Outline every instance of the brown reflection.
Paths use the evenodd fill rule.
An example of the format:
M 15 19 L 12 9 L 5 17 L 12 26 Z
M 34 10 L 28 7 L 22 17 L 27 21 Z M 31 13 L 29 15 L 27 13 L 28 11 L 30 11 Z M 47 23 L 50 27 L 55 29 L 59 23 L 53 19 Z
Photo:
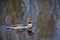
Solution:
M 54 27 L 55 23 L 53 18 L 53 14 L 50 14 L 46 12 L 48 11 L 44 12 L 42 11 L 38 16 L 38 20 L 37 25 L 39 29 L 40 27 L 40 35 L 39 33 L 41 40 L 43 40 L 41 39 L 48 40 L 52 40 L 53 36 L 54 38 L 55 30 L 55 25 Z M 50 16 L 50 17 L 49 18 L 49 16 Z M 50 38 L 51 39 L 49 39 L 49 38 Z

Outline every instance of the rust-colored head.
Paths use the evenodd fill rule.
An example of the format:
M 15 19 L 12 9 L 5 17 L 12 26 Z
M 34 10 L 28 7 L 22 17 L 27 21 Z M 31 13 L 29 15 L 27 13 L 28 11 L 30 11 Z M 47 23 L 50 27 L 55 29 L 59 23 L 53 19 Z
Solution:
M 32 23 L 32 19 L 30 18 L 29 17 L 26 21 L 27 25 L 28 24 Z

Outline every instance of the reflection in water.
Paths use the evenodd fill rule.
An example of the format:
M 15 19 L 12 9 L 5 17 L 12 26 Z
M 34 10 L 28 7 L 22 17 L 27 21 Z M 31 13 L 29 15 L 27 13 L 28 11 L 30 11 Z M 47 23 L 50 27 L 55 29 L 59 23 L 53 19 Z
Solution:
M 35 30 L 36 34 L 32 35 L 32 36 L 29 36 L 26 31 L 26 33 L 24 32 L 21 33 L 19 32 L 19 33 L 18 32 L 12 31 L 11 32 L 4 32 L 6 25 L 4 25 L 0 27 L 0 32 L 2 32 L 2 35 L 1 35 L 1 33 L 0 34 L 1 36 L 0 37 L 2 36 L 2 38 L 3 40 L 24 40 L 25 39 L 25 40 L 33 40 L 32 37 L 34 37 L 34 40 L 37 40 L 35 38 L 38 38 L 38 40 L 59 40 L 60 39 L 59 37 L 60 37 L 60 27 L 59 26 L 60 26 L 60 22 L 58 20 L 60 20 L 60 5 L 59 4 L 60 4 L 60 1 L 59 0 L 14 0 L 12 1 L 12 0 L 7 0 L 5 1 L 5 0 L 0 1 L 0 3 L 1 5 L 0 5 L 0 24 L 2 24 L 3 23 L 4 24 L 5 23 L 5 24 L 16 24 L 16 23 L 22 23 L 22 22 L 25 23 L 25 22 L 28 17 L 31 17 L 33 19 L 33 25 L 34 25 L 34 27 L 38 27 L 39 28 L 40 32 L 38 33 Z M 10 39 L 6 36 L 9 35 L 11 38 Z M 53 15 L 55 15 L 56 17 L 55 19 Z M 37 34 L 38 34 L 38 37 L 37 37 Z M 26 39 L 25 39 L 25 36 L 26 36 Z M 22 37 L 24 37 L 24 39 Z M 2 31 L 3 31 L 3 32 Z M 7 38 L 7 39 L 6 39 Z
M 60 19 L 57 19 L 56 24 L 56 32 L 54 40 L 60 40 Z
M 5 31 L 2 27 L 2 33 L 1 31 L 2 39 L 3 40 L 37 40 L 37 36 L 38 36 L 39 29 L 34 30 L 36 29 L 34 27 L 32 30 L 34 34 L 32 35 L 28 35 L 28 34 L 27 30 L 23 32 L 21 32 L 17 30 L 6 30 L 6 27 L 4 25 Z

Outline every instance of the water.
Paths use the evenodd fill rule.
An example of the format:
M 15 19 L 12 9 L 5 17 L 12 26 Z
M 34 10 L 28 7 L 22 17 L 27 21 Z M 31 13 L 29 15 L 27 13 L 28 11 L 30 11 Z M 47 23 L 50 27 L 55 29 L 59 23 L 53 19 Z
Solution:
M 55 39 L 53 40 L 60 40 L 60 19 L 57 19 L 56 24 L 56 30 Z
M 0 28 L 1 28 L 0 31 L 2 34 L 2 36 L 3 40 L 37 40 L 37 39 L 38 35 L 37 35 L 39 31 L 37 30 L 39 29 L 35 30 L 34 29 L 35 29 L 37 28 L 33 28 L 33 29 L 32 31 L 36 34 L 32 35 L 28 35 L 27 31 L 22 32 L 12 31 L 6 31 L 6 29 L 4 27 L 8 26 L 6 25 L 2 25 Z M 55 33 L 54 38 L 49 38 L 51 37 L 46 38 L 40 37 L 42 38 L 38 38 L 38 39 L 43 40 L 60 40 L 60 21 L 59 18 L 56 22 L 56 35 Z M 40 35 L 40 34 L 39 33 L 39 35 Z
M 39 35 L 37 35 L 39 31 L 39 29 L 35 30 L 37 28 L 32 29 L 34 34 L 32 35 L 28 35 L 28 34 L 27 30 L 22 32 L 21 32 L 17 30 L 8 30 L 10 31 L 6 30 L 7 24 L 5 28 L 5 25 L 4 27 L 0 26 L 2 27 L 1 32 L 0 30 L 2 37 L 1 35 L 2 39 L 3 40 L 37 40 L 37 36 Z
M 24 12 L 25 13 L 24 16 L 22 18 L 23 19 L 23 23 L 25 23 L 26 19 L 28 18 L 31 17 L 34 21 L 33 21 L 33 24 L 35 28 L 37 24 L 37 20 L 39 19 L 37 17 L 38 15 L 41 17 L 42 17 L 41 19 L 42 19 L 44 22 L 46 18 L 45 17 L 43 17 L 45 14 L 48 14 L 46 15 L 48 20 L 50 20 L 50 18 L 52 14 L 56 16 L 56 18 L 54 18 L 55 24 L 56 26 L 55 27 L 57 28 L 55 30 L 57 31 L 55 32 L 54 37 L 51 37 L 51 38 L 50 37 L 45 38 L 41 37 L 41 34 L 39 33 L 39 36 L 37 35 L 38 34 L 38 32 L 35 31 L 34 28 L 33 31 L 35 34 L 33 35 L 32 36 L 28 35 L 27 31 L 25 31 L 21 33 L 20 32 L 16 32 L 16 31 L 9 31 L 9 32 L 4 31 L 6 30 L 5 27 L 7 27 L 8 25 L 5 25 L 5 24 L 11 24 L 12 23 L 13 17 L 11 15 L 7 15 L 7 13 L 9 14 L 9 12 L 11 13 L 12 8 L 10 9 L 10 7 L 9 6 L 11 6 L 10 3 L 8 5 L 4 2 L 4 0 L 3 0 L 1 8 L 3 10 L 1 12 L 2 12 L 2 19 L 3 19 L 3 21 L 5 21 L 4 23 L 5 23 L 4 25 L 0 25 L 0 31 L 2 35 L 3 40 L 37 40 L 37 36 L 38 36 L 38 38 L 39 40 L 60 40 L 60 5 L 59 4 L 60 4 L 60 1 L 59 0 L 47 0 L 45 2 L 43 0 L 40 1 L 37 1 L 37 0 L 32 0 L 32 4 L 29 4 L 30 2 L 29 2 L 30 0 L 23 0 L 23 3 L 21 3 L 21 5 L 23 8 L 22 8 L 22 12 Z M 16 20 L 14 22 L 17 22 L 18 23 L 19 22 L 20 23 L 20 20 L 18 21 L 18 17 L 20 17 L 18 13 L 18 17 L 15 16 L 16 17 Z M 16 9 L 18 11 L 18 5 L 17 5 L 18 3 L 15 4 L 17 5 Z M 39 14 L 44 14 L 44 15 L 39 15 Z M 50 35 L 51 31 L 50 32 L 48 32 Z M 10 36 L 9 38 L 8 36 Z M 47 25 L 47 24 L 44 24 Z M 46 5 L 48 5 L 46 6 Z M 30 7 L 30 6 L 32 6 Z M 7 10 L 9 10 L 7 11 Z M 44 13 L 46 13 L 44 14 Z M 42 22 L 40 21 L 40 22 Z M 16 0 L 15 0 L 16 1 Z M 5 4 L 4 3 L 5 3 Z M 6 6 L 7 5 L 7 6 Z M 54 6 L 53 6 L 54 5 Z M 47 7 L 47 8 L 46 8 Z M 47 11 L 46 11 L 47 10 Z M 51 14 L 51 15 L 50 15 Z M 46 20 L 47 21 L 47 20 Z M 39 36 L 40 36 L 40 37 Z M 22 38 L 23 37 L 23 38 Z M 24 38 L 24 39 L 23 39 Z

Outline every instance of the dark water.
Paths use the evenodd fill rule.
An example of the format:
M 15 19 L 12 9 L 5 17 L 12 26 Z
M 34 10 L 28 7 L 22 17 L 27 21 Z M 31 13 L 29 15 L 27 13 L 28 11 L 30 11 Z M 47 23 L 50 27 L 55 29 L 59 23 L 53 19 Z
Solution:
M 55 25 L 56 26 L 56 31 L 54 35 L 54 37 L 51 37 L 51 38 L 50 37 L 44 38 L 40 36 L 40 33 L 39 33 L 39 35 L 38 35 L 38 32 L 41 32 L 37 30 L 37 31 L 34 31 L 35 33 L 34 35 L 29 35 L 27 34 L 27 31 L 24 31 L 24 32 L 16 32 L 16 31 L 6 31 L 6 29 L 5 29 L 8 25 L 2 25 L 2 26 L 0 26 L 0 32 L 1 34 L 0 33 L 1 37 L 3 40 L 60 40 L 60 19 L 57 20 L 56 22 L 56 25 Z M 34 30 L 34 29 L 33 29 Z M 38 31 L 38 32 L 37 31 Z
M 39 31 L 39 33 L 37 31 L 33 31 L 36 32 L 34 35 L 31 36 L 27 35 L 27 32 L 25 31 L 21 33 L 20 32 L 16 32 L 16 30 L 15 31 L 6 31 L 6 27 L 10 25 L 6 25 L 6 24 L 11 24 L 13 22 L 11 21 L 14 18 L 11 15 L 8 15 L 10 12 L 13 16 L 14 14 L 12 14 L 14 12 L 12 6 L 11 6 L 11 3 L 10 3 L 11 1 L 9 2 L 9 4 L 7 4 L 4 2 L 4 0 L 3 0 L 3 2 L 1 2 L 1 4 L 2 6 L 0 7 L 2 10 L 1 10 L 2 17 L 1 18 L 3 20 L 5 24 L 2 25 L 0 25 L 0 36 L 1 38 L 0 38 L 1 40 L 60 40 L 60 1 L 59 0 L 45 0 L 44 2 L 43 0 L 39 0 L 37 1 L 37 0 L 31 0 L 32 1 L 32 4 L 30 4 L 30 0 L 22 0 L 23 1 L 23 3 L 21 3 L 21 6 L 22 6 L 22 11 L 24 12 L 24 15 L 22 17 L 20 17 L 20 14 L 18 14 L 18 17 L 15 16 L 14 17 L 16 17 L 14 22 L 16 22 L 16 23 L 20 23 L 20 21 L 19 18 L 22 18 L 23 21 L 22 22 L 25 23 L 25 21 L 28 18 L 31 17 L 34 21 L 33 21 L 34 22 L 33 25 L 34 25 L 34 28 L 37 24 L 36 25 L 38 19 L 40 19 L 40 18 L 37 18 L 38 15 L 41 17 L 42 20 L 45 20 L 47 18 L 49 21 L 52 14 L 56 16 L 56 18 L 53 18 L 55 22 L 55 27 L 57 28 L 55 29 L 56 30 L 54 36 L 53 37 L 50 37 L 50 34 L 49 37 L 46 38 L 46 37 L 43 37 L 41 36 L 41 32 Z M 16 13 L 19 9 L 18 9 L 18 5 L 17 5 L 18 3 L 17 0 L 15 2 L 16 3 Z M 47 17 L 45 18 L 45 16 L 44 16 L 45 14 L 48 14 L 46 15 Z M 49 31 L 48 32 L 49 34 L 51 33 L 51 31 L 49 32 Z M 9 10 L 7 11 L 7 10 Z M 46 8 L 47 7 L 47 8 Z M 40 14 L 40 15 L 39 14 Z M 44 15 L 43 15 L 44 14 Z M 18 17 L 19 17 L 19 18 Z M 41 21 L 40 21 L 41 22 Z M 46 22 L 46 21 L 45 21 Z M 47 24 L 46 24 L 47 25 Z
M 2 25 L 0 28 L 1 28 L 0 31 L 1 35 L 0 33 L 1 37 L 1 39 L 4 40 L 37 40 L 37 38 L 38 34 L 37 34 L 39 31 L 39 29 L 32 28 L 34 29 L 32 30 L 34 33 L 34 35 L 28 35 L 28 33 L 26 29 L 24 32 L 19 32 L 16 30 L 8 30 L 10 31 L 6 30 L 6 27 L 9 25 Z M 36 32 L 35 33 L 35 31 L 36 31 Z

